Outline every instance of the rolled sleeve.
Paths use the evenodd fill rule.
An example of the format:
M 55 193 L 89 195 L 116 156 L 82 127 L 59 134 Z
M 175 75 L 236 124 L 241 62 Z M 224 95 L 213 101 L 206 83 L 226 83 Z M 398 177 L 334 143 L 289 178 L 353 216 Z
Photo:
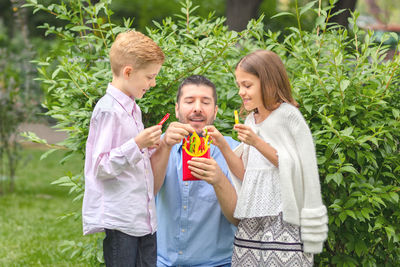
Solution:
M 139 161 L 143 159 L 144 151 L 141 151 L 134 140 L 135 139 L 132 139 L 127 142 L 123 144 L 120 148 L 121 148 L 121 152 L 125 157 L 128 162 L 132 165 L 134 165 L 138 163 Z

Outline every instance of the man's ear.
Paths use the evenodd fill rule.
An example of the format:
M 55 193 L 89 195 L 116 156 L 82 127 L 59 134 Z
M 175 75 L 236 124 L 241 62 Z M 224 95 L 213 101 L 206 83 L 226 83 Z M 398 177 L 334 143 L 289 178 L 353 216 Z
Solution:
M 175 103 L 175 115 L 178 120 L 179 120 L 178 113 L 179 106 L 178 103 Z
M 124 67 L 122 71 L 122 74 L 125 79 L 129 78 L 130 76 L 130 74 L 131 76 L 133 72 L 133 68 L 130 66 L 128 65 Z
M 216 118 L 218 109 L 218 105 L 216 105 L 215 108 L 214 121 Z

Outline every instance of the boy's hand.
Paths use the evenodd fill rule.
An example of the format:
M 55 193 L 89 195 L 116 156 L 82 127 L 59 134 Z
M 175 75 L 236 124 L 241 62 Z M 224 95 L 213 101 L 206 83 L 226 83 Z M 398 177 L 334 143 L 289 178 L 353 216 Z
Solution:
M 194 129 L 189 124 L 185 124 L 178 122 L 172 122 L 167 129 L 164 136 L 164 141 L 168 146 L 172 146 L 181 142 L 185 137 L 194 132 Z
M 160 139 L 162 132 L 161 127 L 163 126 L 159 125 L 155 125 L 145 129 L 137 135 L 134 139 L 140 150 L 141 149 L 149 147 L 155 147 L 160 143 Z
M 209 125 L 204 127 L 203 136 L 205 133 L 206 128 L 208 132 L 208 133 L 212 140 L 214 145 L 220 148 L 224 145 L 227 144 L 225 139 L 221 133 L 217 130 L 215 126 L 211 125 Z
M 260 137 L 256 134 L 254 132 L 251 128 L 252 127 L 242 124 L 235 124 L 234 129 L 235 130 L 238 132 L 238 139 L 244 143 L 252 146 L 256 146 L 255 145 L 260 139 Z

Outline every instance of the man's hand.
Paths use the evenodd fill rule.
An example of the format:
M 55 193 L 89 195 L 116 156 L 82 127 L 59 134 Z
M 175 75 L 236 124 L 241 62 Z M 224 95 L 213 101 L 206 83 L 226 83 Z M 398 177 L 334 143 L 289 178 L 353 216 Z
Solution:
M 156 147 L 158 146 L 160 142 L 160 138 L 162 133 L 161 129 L 162 125 L 156 125 L 145 129 L 137 135 L 134 139 L 139 149 L 141 149 L 149 147 Z
M 172 122 L 169 126 L 166 131 L 163 139 L 164 141 L 168 146 L 172 146 L 181 142 L 185 137 L 194 132 L 194 129 L 189 124 L 185 124 L 178 122 Z
M 208 158 L 193 157 L 192 159 L 188 161 L 188 167 L 194 177 L 201 179 L 214 186 L 220 182 L 224 175 L 222 171 L 215 160 L 212 158 L 208 159 Z

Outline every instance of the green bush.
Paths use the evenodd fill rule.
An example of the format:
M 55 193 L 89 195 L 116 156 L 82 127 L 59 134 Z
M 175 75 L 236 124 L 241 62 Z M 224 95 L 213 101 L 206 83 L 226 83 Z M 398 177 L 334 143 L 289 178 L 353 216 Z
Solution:
M 271 49 L 281 56 L 288 70 L 296 98 L 315 138 L 324 200 L 329 209 L 329 236 L 323 253 L 315 257 L 318 265 L 356 266 L 360 264 L 367 266 L 394 266 L 399 260 L 400 219 L 399 202 L 400 178 L 399 139 L 400 133 L 399 118 L 399 55 L 388 61 L 383 60 L 388 48 L 373 41 L 373 32 L 362 32 L 354 25 L 351 32 L 333 25 L 327 28 L 331 6 L 318 10 L 313 9 L 313 2 L 295 11 L 299 22 L 302 16 L 309 13 L 321 14 L 315 21 L 314 30 L 305 33 L 300 26 L 289 28 L 290 34 L 285 36 L 269 31 L 265 33 L 261 19 L 249 22 L 248 29 L 241 33 L 231 32 L 223 25 L 224 19 L 211 16 L 204 18 L 196 16 L 190 2 L 186 2 L 182 7 L 182 12 L 177 19 L 165 18 L 163 22 L 147 29 L 147 34 L 161 46 L 166 55 L 166 61 L 157 79 L 157 86 L 149 91 L 140 103 L 146 127 L 155 124 L 167 112 L 173 113 L 176 89 L 182 78 L 192 74 L 204 74 L 217 84 L 219 97 L 219 110 L 216 125 L 224 134 L 232 134 L 233 110 L 240 106 L 232 69 L 240 57 L 257 48 Z M 68 4 L 44 6 L 30 0 L 27 5 L 55 14 L 58 18 L 67 22 L 65 27 L 44 26 L 46 33 L 59 36 L 66 45 L 55 57 L 37 60 L 41 81 L 46 90 L 46 99 L 44 104 L 49 110 L 48 114 L 58 121 L 57 127 L 69 132 L 69 138 L 61 144 L 70 150 L 69 154 L 77 153 L 83 156 L 91 112 L 97 100 L 102 96 L 111 77 L 107 56 L 110 45 L 117 34 L 129 28 L 132 21 L 125 18 L 123 26 L 111 23 L 110 17 L 112 13 L 108 7 L 109 1 L 101 1 L 94 5 L 73 1 Z M 81 173 L 62 178 L 55 183 L 69 186 L 79 201 L 83 196 L 83 177 Z M 82 249 L 83 260 L 95 256 L 91 254 L 89 246 Z
M 329 10 L 323 10 L 321 18 L 316 21 L 315 30 L 311 32 L 303 32 L 297 28 L 292 28 L 292 33 L 282 42 L 276 41 L 277 34 L 269 32 L 265 47 L 274 50 L 284 59 L 300 109 L 309 123 L 316 143 L 323 197 L 329 209 L 329 235 L 325 250 L 318 258 L 319 265 L 356 266 L 397 266 L 400 261 L 400 212 L 399 208 L 400 170 L 399 142 L 400 134 L 400 68 L 399 43 L 396 34 L 387 34 L 386 39 L 391 36 L 397 40 L 396 53 L 392 60 L 385 59 L 389 47 L 381 45 L 385 39 L 375 42 L 373 32 L 364 32 L 357 28 L 355 21 L 356 16 L 351 21 L 352 27 L 351 32 L 333 25 L 328 30 L 325 22 L 329 17 Z

